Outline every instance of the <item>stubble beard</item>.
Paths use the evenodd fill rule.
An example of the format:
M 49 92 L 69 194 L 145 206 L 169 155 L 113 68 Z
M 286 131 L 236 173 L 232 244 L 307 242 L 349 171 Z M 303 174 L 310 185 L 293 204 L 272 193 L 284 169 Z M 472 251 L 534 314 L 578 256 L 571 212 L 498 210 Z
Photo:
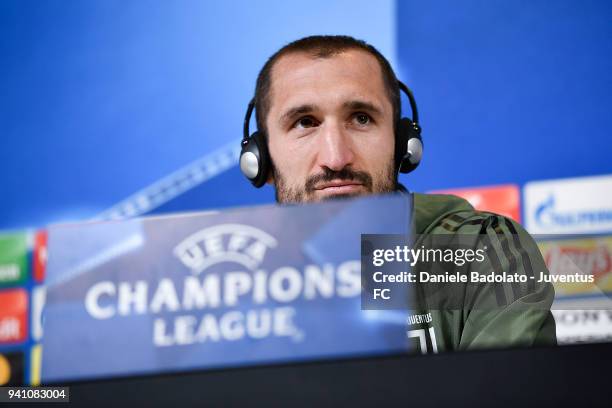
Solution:
M 397 175 L 394 162 L 390 161 L 389 165 L 379 174 L 374 177 L 367 172 L 357 171 L 347 167 L 339 171 L 335 171 L 328 169 L 321 173 L 309 177 L 306 181 L 303 186 L 290 186 L 283 174 L 273 165 L 272 168 L 274 178 L 275 194 L 276 201 L 281 204 L 315 202 L 318 201 L 315 187 L 318 183 L 339 180 L 356 181 L 362 184 L 367 192 L 354 194 L 338 194 L 325 197 L 323 200 L 349 198 L 364 195 L 389 193 L 396 190 L 397 182 Z

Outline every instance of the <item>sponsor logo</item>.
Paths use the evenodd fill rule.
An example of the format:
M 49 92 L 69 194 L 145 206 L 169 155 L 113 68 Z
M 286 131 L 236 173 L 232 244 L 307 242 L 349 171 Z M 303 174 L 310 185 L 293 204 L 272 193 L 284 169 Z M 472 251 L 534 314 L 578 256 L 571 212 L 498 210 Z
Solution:
M 47 260 L 47 231 L 40 231 L 35 234 L 34 242 L 33 265 L 33 277 L 37 283 L 42 283 L 44 280 L 46 266 Z
M 612 341 L 612 310 L 551 310 L 555 319 L 558 344 L 592 343 L 595 342 L 608 342 Z
M 0 281 L 7 282 L 11 282 L 18 281 L 20 276 L 20 267 L 16 264 L 10 264 L 8 265 L 0 265 Z
M 201 230 L 189 236 L 173 248 L 173 256 L 185 270 L 186 276 L 159 279 L 115 282 L 110 280 L 98 282 L 89 288 L 85 297 L 85 308 L 92 318 L 102 320 L 148 314 L 153 315 L 153 344 L 159 347 L 194 344 L 200 342 L 236 341 L 245 338 L 289 337 L 295 341 L 303 340 L 303 333 L 295 324 L 296 309 L 290 304 L 294 301 L 353 297 L 360 295 L 360 261 L 348 261 L 340 264 L 306 265 L 300 270 L 293 266 L 282 265 L 269 270 L 261 267 L 266 256 L 278 246 L 278 241 L 268 233 L 248 225 L 224 224 Z
M 598 225 L 604 223 L 612 222 L 612 209 L 592 209 L 576 211 L 558 211 L 555 207 L 555 197 L 551 194 L 547 199 L 536 207 L 535 216 L 535 221 L 540 227 L 545 228 L 551 227 L 572 228 L 584 226 L 589 226 Z
M 226 224 L 202 230 L 190 236 L 175 247 L 174 253 L 187 268 L 197 275 L 212 265 L 223 262 L 232 262 L 237 263 L 253 271 L 257 268 L 262 261 L 268 249 L 276 247 L 277 243 L 276 239 L 261 230 L 246 225 L 230 224 Z
M 43 286 L 36 286 L 32 288 L 30 301 L 31 305 L 31 336 L 33 340 L 37 342 L 42 339 L 43 331 L 43 320 L 42 322 L 43 314 L 43 308 L 45 303 L 46 295 L 46 288 Z
M 42 347 L 39 343 L 31 348 L 30 353 L 30 376 L 29 385 L 36 386 L 40 385 L 41 379 L 41 373 L 42 351 Z
M 612 292 L 612 237 L 593 238 L 549 241 L 539 242 L 538 245 L 551 275 L 593 275 L 594 283 L 565 283 L 557 281 L 554 282 L 557 295 L 565 295 L 608 292 Z
M 0 386 L 20 386 L 24 385 L 24 354 L 21 352 L 10 352 L 1 354 L 0 355 Z
M 526 227 L 533 234 L 584 234 L 612 232 L 612 176 L 597 176 L 580 178 L 545 181 L 528 182 L 524 190 Z
M 28 317 L 27 313 L 28 305 L 28 295 L 24 289 L 13 289 L 0 292 L 0 344 L 6 344 L 22 342 L 26 340 L 27 334 L 27 323 Z
M 25 281 L 27 274 L 27 257 L 28 253 L 27 234 L 23 233 L 0 235 L 0 286 L 11 286 Z
M 430 193 L 449 194 L 458 196 L 466 199 L 476 210 L 490 212 L 502 215 L 513 219 L 520 223 L 520 194 L 518 186 L 514 185 L 501 185 L 498 186 L 467 188 L 433 191 Z

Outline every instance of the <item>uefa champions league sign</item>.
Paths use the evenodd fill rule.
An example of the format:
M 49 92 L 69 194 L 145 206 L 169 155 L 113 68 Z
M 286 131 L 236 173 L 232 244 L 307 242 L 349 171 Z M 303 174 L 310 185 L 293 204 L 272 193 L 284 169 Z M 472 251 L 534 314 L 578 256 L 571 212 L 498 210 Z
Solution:
M 47 382 L 185 370 L 384 354 L 409 351 L 405 320 L 410 311 L 369 311 L 361 309 L 360 234 L 407 234 L 411 213 L 411 196 L 386 196 L 299 206 L 269 206 L 220 212 L 148 218 L 124 221 L 62 225 L 49 228 L 46 302 L 44 314 L 42 381 Z

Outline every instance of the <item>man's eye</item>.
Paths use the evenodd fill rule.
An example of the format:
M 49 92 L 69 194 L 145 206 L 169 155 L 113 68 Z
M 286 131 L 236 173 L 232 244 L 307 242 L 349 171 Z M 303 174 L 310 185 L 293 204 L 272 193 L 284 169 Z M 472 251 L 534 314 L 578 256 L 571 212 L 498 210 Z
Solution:
M 354 115 L 354 118 L 359 125 L 365 125 L 369 124 L 371 120 L 370 116 L 364 113 L 358 113 Z
M 314 118 L 310 116 L 300 118 L 295 124 L 294 127 L 308 128 L 312 127 L 317 126 L 317 122 Z

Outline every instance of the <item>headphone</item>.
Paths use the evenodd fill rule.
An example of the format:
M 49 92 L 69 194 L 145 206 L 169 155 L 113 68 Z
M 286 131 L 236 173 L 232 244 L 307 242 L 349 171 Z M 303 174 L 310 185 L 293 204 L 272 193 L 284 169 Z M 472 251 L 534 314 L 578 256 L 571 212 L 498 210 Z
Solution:
M 412 114 L 412 118 L 402 117 L 395 127 L 395 162 L 398 173 L 408 173 L 416 169 L 421 160 L 423 152 L 423 145 L 418 117 L 418 113 L 415 98 L 407 86 L 398 80 L 399 89 L 405 93 L 409 100 Z M 249 125 L 252 113 L 255 107 L 255 97 L 250 101 L 245 115 L 239 164 L 242 172 L 257 189 L 265 184 L 271 167 L 271 161 L 264 132 L 258 131 L 250 134 Z

